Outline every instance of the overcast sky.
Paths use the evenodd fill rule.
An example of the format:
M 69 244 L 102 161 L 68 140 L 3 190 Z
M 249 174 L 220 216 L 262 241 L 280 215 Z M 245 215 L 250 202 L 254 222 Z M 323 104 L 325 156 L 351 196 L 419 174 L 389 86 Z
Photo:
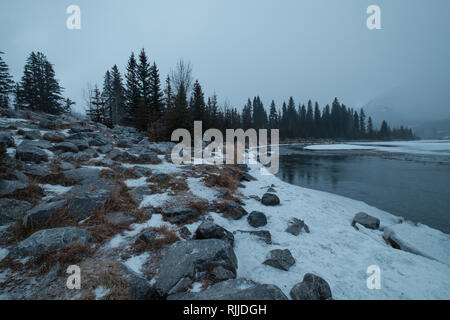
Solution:
M 116 63 L 123 73 L 131 50 L 137 52 L 144 46 L 151 59 L 157 62 L 163 79 L 180 57 L 193 64 L 194 77 L 198 78 L 207 95 L 217 92 L 221 103 L 227 98 L 231 105 L 241 108 L 248 98 L 259 94 L 266 105 L 274 98 L 278 106 L 291 95 L 299 102 L 305 102 L 310 98 L 318 101 L 323 106 L 337 96 L 348 106 L 359 107 L 386 91 L 411 80 L 429 83 L 449 81 L 450 67 L 450 0 L 419 1 L 413 0 L 347 0 L 343 1 L 329 0 L 112 0 L 2 0 L 0 6 L 0 50 L 6 53 L 3 57 L 9 65 L 15 80 L 20 78 L 26 58 L 31 51 L 43 51 L 54 65 L 57 76 L 65 90 L 65 95 L 76 101 L 78 108 L 84 108 L 82 90 L 88 82 L 101 84 L 105 71 Z M 76 3 L 81 9 L 81 30 L 67 30 L 66 25 L 66 7 Z M 368 30 L 366 8 L 372 4 L 380 5 L 382 30 Z

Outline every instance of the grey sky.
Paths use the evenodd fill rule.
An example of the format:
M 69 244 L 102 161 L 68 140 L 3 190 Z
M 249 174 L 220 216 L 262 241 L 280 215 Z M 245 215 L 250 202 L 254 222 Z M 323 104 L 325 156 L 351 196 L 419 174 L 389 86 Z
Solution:
M 98 0 L 2 0 L 0 6 L 0 50 L 6 52 L 5 58 L 16 81 L 20 78 L 27 55 L 33 50 L 42 51 L 54 65 L 57 76 L 66 89 L 65 94 L 76 101 L 79 108 L 83 108 L 82 90 L 88 82 L 101 84 L 104 72 L 114 64 L 124 71 L 130 51 L 138 52 L 144 46 L 151 59 L 157 61 L 163 79 L 180 57 L 193 64 L 194 77 L 199 79 L 208 95 L 216 92 L 222 102 L 226 99 L 240 109 L 248 98 L 259 94 L 266 105 L 274 98 L 278 106 L 292 94 L 298 102 L 306 102 L 310 98 L 317 101 L 323 106 L 337 96 L 348 106 L 359 107 L 392 88 L 411 81 L 448 83 L 450 48 L 450 0 L 419 1 L 413 0 L 278 0 L 130 0 L 126 1 Z M 382 30 L 368 30 L 366 26 L 366 8 L 372 4 L 380 5 L 382 12 Z M 79 5 L 82 13 L 82 30 L 68 30 L 66 26 L 66 8 L 71 4 Z M 438 92 L 445 102 L 449 92 Z

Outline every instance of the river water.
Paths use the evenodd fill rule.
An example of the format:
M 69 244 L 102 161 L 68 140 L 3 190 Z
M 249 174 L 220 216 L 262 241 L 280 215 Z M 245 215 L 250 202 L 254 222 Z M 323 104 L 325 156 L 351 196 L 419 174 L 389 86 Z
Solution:
M 372 155 L 362 152 L 350 152 L 302 151 L 298 149 L 294 152 L 286 152 L 288 147 L 280 147 L 280 168 L 277 176 L 286 182 L 304 187 L 328 192 L 363 201 L 368 204 L 415 222 L 420 222 L 446 233 L 450 233 L 450 164 L 437 162 L 407 161 L 398 157 L 392 158 Z

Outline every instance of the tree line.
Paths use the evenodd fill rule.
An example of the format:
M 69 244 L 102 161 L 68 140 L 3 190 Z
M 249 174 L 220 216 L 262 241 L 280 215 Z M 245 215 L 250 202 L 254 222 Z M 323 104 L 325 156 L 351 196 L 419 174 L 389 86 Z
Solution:
M 379 128 L 375 128 L 371 116 L 367 117 L 363 109 L 357 110 L 347 107 L 336 98 L 330 105 L 320 108 L 319 104 L 310 100 L 306 104 L 296 103 L 292 96 L 278 108 L 272 99 L 267 112 L 259 96 L 249 99 L 240 112 L 226 102 L 220 106 L 216 94 L 206 98 L 199 80 L 193 81 L 191 65 L 181 60 L 162 84 L 157 64 L 149 59 L 143 48 L 137 56 L 132 52 L 129 58 L 124 75 L 121 74 L 117 65 L 106 71 L 101 90 L 97 85 L 88 90 L 87 103 L 87 114 L 90 119 L 108 126 L 123 125 L 133 126 L 142 131 L 147 131 L 153 141 L 170 140 L 171 133 L 178 128 L 183 128 L 193 131 L 193 121 L 203 121 L 203 129 L 216 128 L 221 130 L 242 128 L 246 130 L 250 128 L 259 129 L 280 129 L 281 140 L 290 139 L 328 138 L 337 139 L 415 139 L 412 129 L 403 127 L 391 129 L 385 120 Z M 14 107 L 56 114 L 70 110 L 73 103 L 70 99 L 62 97 L 63 89 L 56 79 L 53 67 L 42 53 L 33 51 L 27 59 L 21 81 L 15 84 L 8 72 L 8 67 L 0 57 L 0 106 L 9 107 L 9 95 L 14 93 Z

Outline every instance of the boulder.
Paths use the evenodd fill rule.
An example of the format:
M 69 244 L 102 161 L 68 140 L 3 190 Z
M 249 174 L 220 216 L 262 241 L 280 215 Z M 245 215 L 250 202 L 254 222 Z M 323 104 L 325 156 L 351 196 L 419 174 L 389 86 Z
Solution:
M 305 221 L 295 218 L 294 218 L 290 221 L 289 225 L 285 231 L 292 234 L 296 236 L 298 236 L 301 232 L 303 229 L 306 233 L 310 233 L 309 228 L 304 222 Z
M 234 238 L 233 234 L 222 227 L 216 224 L 209 221 L 205 221 L 198 227 L 195 233 L 195 239 L 220 239 L 226 241 L 232 246 L 234 245 Z
M 74 218 L 78 221 L 85 219 L 93 215 L 95 211 L 104 207 L 106 203 L 111 197 L 111 191 L 108 189 L 97 189 L 91 188 L 94 190 L 84 191 L 78 192 L 77 188 L 74 190 L 70 190 L 69 196 L 74 195 L 67 200 L 68 210 L 68 215 Z
M 66 141 L 67 142 L 61 142 L 54 145 L 54 147 L 57 151 L 58 150 L 65 152 L 71 152 L 75 153 L 79 152 L 79 151 L 78 147 L 74 144 Z
M 219 205 L 220 212 L 222 212 L 226 217 L 234 220 L 238 220 L 242 218 L 244 216 L 248 214 L 246 210 L 240 205 L 233 201 L 227 200 L 225 201 Z
M 0 183 L 0 196 L 3 196 L 8 195 L 20 190 L 27 188 L 28 184 L 17 180 L 1 180 Z
M 102 146 L 101 146 L 97 149 L 100 153 L 105 154 L 111 152 L 113 150 L 113 146 L 111 144 L 107 144 Z
M 258 211 L 254 211 L 252 212 L 251 212 L 247 219 L 248 222 L 251 226 L 256 228 L 264 226 L 267 224 L 267 219 L 264 213 Z
M 0 227 L 6 224 L 15 222 L 18 218 L 22 218 L 26 211 L 28 211 L 32 206 L 32 204 L 26 201 L 22 201 L 13 199 L 4 198 L 0 198 Z
M 161 162 L 161 160 L 155 152 L 153 152 L 149 151 L 151 152 L 146 152 L 139 155 L 137 159 L 137 162 L 141 163 L 156 164 Z
M 9 255 L 14 258 L 29 257 L 37 257 L 52 251 L 61 249 L 64 247 L 77 243 L 88 245 L 91 239 L 91 234 L 86 230 L 74 227 L 64 227 L 62 228 L 45 229 L 36 232 L 26 239 L 17 244 L 11 251 Z
M 52 130 L 56 129 L 56 125 L 55 122 L 51 121 L 47 119 L 41 118 L 39 122 L 39 126 L 44 129 L 48 129 Z
M 197 293 L 191 292 L 180 293 L 169 296 L 167 300 L 288 300 L 288 299 L 281 290 L 281 289 L 274 285 L 264 284 L 260 284 L 248 279 L 233 279 L 226 281 L 220 282 L 211 286 L 205 290 Z
M 186 240 L 190 240 L 192 238 L 192 234 L 190 230 L 185 226 L 184 225 L 181 229 L 180 227 L 179 233 L 182 238 Z
M 264 194 L 261 200 L 262 204 L 266 205 L 267 206 L 275 206 L 280 204 L 280 200 L 277 195 L 268 192 Z
M 23 173 L 29 176 L 38 177 L 44 177 L 49 175 L 53 172 L 49 165 L 45 163 L 46 164 L 25 164 L 24 166 Z
M 130 300 L 153 300 L 158 298 L 157 293 L 147 280 L 142 277 L 122 263 L 121 265 L 122 269 L 121 278 L 125 280 L 127 293 Z
M 79 151 L 81 151 L 85 150 L 89 148 L 89 146 L 88 142 L 84 139 L 71 139 L 66 142 L 69 142 L 73 144 L 77 147 Z
M 380 224 L 380 220 L 363 212 L 358 212 L 353 219 L 352 224 L 352 226 L 356 228 L 358 230 L 356 223 L 358 223 L 369 229 L 378 229 Z
M 163 257 L 161 261 L 155 284 L 155 288 L 160 296 L 163 297 L 186 290 L 190 285 L 201 277 L 208 274 L 213 268 L 221 266 L 236 275 L 237 263 L 237 259 L 230 244 L 225 241 L 217 239 L 207 239 L 203 240 L 198 240 L 180 241 L 163 250 Z
M 298 283 L 291 289 L 290 294 L 291 298 L 295 300 L 324 300 L 331 299 L 332 297 L 331 291 L 330 287 L 326 281 L 320 277 L 313 274 L 307 273 L 304 277 L 302 282 Z
M 246 172 L 241 171 L 239 174 L 240 180 L 240 181 L 244 181 L 248 182 L 257 180 L 253 176 Z
M 16 152 L 16 158 L 23 161 L 28 161 L 38 163 L 43 162 L 47 162 L 48 160 L 48 156 L 46 152 L 39 148 L 38 147 L 27 144 L 26 145 L 24 141 L 17 147 Z
M 63 142 L 65 139 L 65 135 L 61 133 L 57 132 L 47 132 L 43 135 L 43 139 L 47 140 L 48 141 L 57 143 L 59 142 Z
M 125 148 L 129 148 L 133 145 L 132 144 L 129 139 L 120 139 L 117 144 L 118 147 Z
M 83 180 L 92 181 L 98 179 L 100 175 L 100 170 L 95 168 L 76 168 L 76 169 L 64 171 L 64 177 L 67 179 L 79 181 L 85 181 Z
M 15 145 L 14 139 L 13 139 L 12 135 L 8 132 L 0 132 L 0 142 L 4 142 L 2 143 L 7 147 L 14 147 Z
M 180 224 L 185 223 L 193 219 L 195 219 L 202 215 L 201 211 L 198 210 L 194 208 L 188 207 L 177 207 L 175 208 L 170 208 L 164 209 L 162 213 L 163 217 L 164 220 L 169 222 L 173 224 Z
M 152 245 L 158 238 L 159 236 L 158 232 L 157 232 L 151 228 L 149 228 L 144 230 L 137 236 L 136 241 L 137 242 L 143 242 L 148 245 Z
M 270 252 L 267 259 L 262 263 L 282 270 L 288 271 L 291 266 L 295 264 L 295 260 L 292 255 L 290 251 L 287 249 L 282 250 L 281 249 L 277 249 L 270 251 Z
M 131 196 L 137 203 L 141 203 L 143 200 L 145 196 L 152 194 L 152 192 L 150 188 L 147 186 L 143 185 L 132 189 L 129 191 L 128 192 Z
M 41 139 L 41 134 L 39 130 L 28 130 L 30 131 L 26 131 L 24 135 L 24 138 L 30 140 L 36 140 Z
M 266 230 L 254 231 L 247 231 L 239 230 L 239 232 L 250 234 L 250 235 L 255 236 L 259 239 L 263 241 L 267 244 L 272 244 L 270 232 Z
M 47 202 L 41 203 L 37 205 L 27 212 L 23 219 L 23 223 L 25 227 L 30 228 L 43 227 L 48 221 L 48 220 L 52 218 L 58 214 L 62 212 L 62 211 L 67 205 L 67 200 L 60 200 L 53 202 Z
M 127 215 L 123 212 L 111 212 L 106 214 L 106 219 L 110 224 L 119 225 L 129 225 L 135 222 L 137 220 L 134 217 Z

